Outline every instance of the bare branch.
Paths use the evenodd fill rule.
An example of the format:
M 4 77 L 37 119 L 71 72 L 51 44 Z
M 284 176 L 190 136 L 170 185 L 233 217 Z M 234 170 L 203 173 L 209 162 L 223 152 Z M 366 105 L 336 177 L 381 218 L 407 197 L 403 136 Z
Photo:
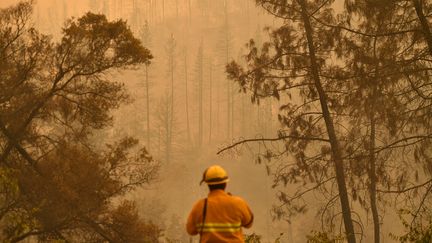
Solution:
M 329 142 L 329 140 L 327 139 L 315 137 L 308 137 L 294 136 L 286 135 L 288 136 L 283 136 L 276 138 L 265 138 L 249 139 L 245 139 L 228 146 L 218 151 L 217 154 L 219 154 L 225 151 L 233 148 L 241 144 L 243 144 L 251 142 L 257 142 L 276 141 L 285 140 L 287 139 L 304 140 L 318 141 L 325 142 Z
M 377 189 L 377 192 L 384 193 L 394 193 L 399 194 L 408 192 L 413 190 L 416 189 L 423 187 L 432 182 L 432 179 L 429 180 L 421 184 L 406 188 L 405 188 L 401 190 L 383 190 Z

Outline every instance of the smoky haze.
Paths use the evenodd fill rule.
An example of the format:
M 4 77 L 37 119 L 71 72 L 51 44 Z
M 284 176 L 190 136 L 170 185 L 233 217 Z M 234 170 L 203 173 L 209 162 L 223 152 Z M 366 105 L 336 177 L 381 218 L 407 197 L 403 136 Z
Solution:
M 186 219 L 194 203 L 208 194 L 207 186 L 199 185 L 204 169 L 217 163 L 226 169 L 230 178 L 226 191 L 246 199 L 254 214 L 254 226 L 243 231 L 248 235 L 255 234 L 261 236 L 261 242 L 306 242 L 308 237 L 329 228 L 336 238 L 347 233 L 344 208 L 339 203 L 341 185 L 330 158 L 335 145 L 327 135 L 328 123 L 316 129 L 310 125 L 329 120 L 309 117 L 321 111 L 319 91 L 314 91 L 317 79 L 312 78 L 314 71 L 305 71 L 308 67 L 299 67 L 313 61 L 293 58 L 284 60 L 271 70 L 264 70 L 262 75 L 242 79 L 249 70 L 261 68 L 269 60 L 259 55 L 266 51 L 259 51 L 245 60 L 245 54 L 269 41 L 273 43 L 268 56 L 277 55 L 277 41 L 284 42 L 273 31 L 293 20 L 298 21 L 300 17 L 282 19 L 269 6 L 267 10 L 250 0 L 36 0 L 33 5 L 32 21 L 35 28 L 57 42 L 61 40 L 63 28 L 71 18 L 77 19 L 88 12 L 104 14 L 109 21 L 124 19 L 131 31 L 152 54 L 151 63 L 142 63 L 131 70 L 117 70 L 104 73 L 104 78 L 116 83 L 124 84 L 129 96 L 123 104 L 110 111 L 110 126 L 99 129 L 91 136 L 92 143 L 101 148 L 124 137 L 135 137 L 154 160 L 161 164 L 155 179 L 126 194 L 126 198 L 134 201 L 141 218 L 160 227 L 163 232 L 159 239 L 163 242 L 198 242 L 198 238 L 187 236 L 185 229 Z M 369 199 L 370 182 L 368 166 L 362 164 L 366 158 L 376 160 L 363 148 L 376 145 L 358 134 L 369 134 L 375 125 L 361 123 L 361 113 L 370 118 L 367 108 L 344 109 L 343 104 L 353 102 L 352 107 L 367 106 L 364 92 L 350 99 L 333 93 L 354 92 L 370 84 L 345 85 L 341 83 L 324 84 L 324 90 L 331 94 L 328 102 L 331 115 L 338 113 L 334 119 L 339 144 L 343 149 L 339 156 L 353 172 L 346 175 L 348 205 L 353 213 L 354 230 L 358 233 L 357 242 L 374 242 L 374 218 L 369 201 L 379 200 L 379 237 L 383 243 L 392 241 L 405 230 L 397 210 L 421 202 L 418 214 L 430 203 L 428 187 L 424 197 L 401 200 L 386 196 L 400 193 L 425 181 L 430 185 L 430 153 L 420 151 L 430 151 L 430 112 L 422 115 L 425 125 L 403 134 L 385 130 L 393 123 L 391 118 L 385 118 L 372 135 L 378 140 L 375 155 L 392 146 L 392 136 L 400 138 L 394 145 L 405 142 L 421 133 L 418 148 L 409 147 L 407 154 L 428 159 L 426 164 L 412 165 L 402 152 L 390 152 L 382 162 L 377 162 L 377 170 L 371 178 L 379 178 L 375 174 L 383 173 L 378 199 Z M 349 41 L 354 31 L 344 32 L 335 25 L 326 25 L 312 19 L 312 24 L 321 26 L 313 35 L 323 43 L 317 44 L 317 66 L 331 66 L 327 69 L 317 69 L 322 80 L 349 79 L 356 75 L 364 77 L 373 72 L 361 69 L 371 63 L 372 56 L 386 56 L 385 50 L 366 57 L 373 44 L 359 44 L 362 40 Z M 393 97 L 410 92 L 410 98 L 423 100 L 405 104 L 409 109 L 420 106 L 430 109 L 430 90 L 429 74 L 388 87 L 384 84 L 377 89 Z M 295 43 L 289 50 L 299 56 L 311 56 L 311 47 L 298 39 L 307 35 L 306 23 L 294 25 L 298 33 L 282 32 Z M 331 5 L 335 19 L 358 28 L 368 28 L 358 24 L 365 19 L 357 16 L 350 24 L 344 8 L 345 1 L 335 0 Z M 324 146 L 299 142 L 293 145 L 286 140 L 307 134 L 332 146 Z M 430 72 L 430 58 L 411 49 L 418 54 L 426 72 Z M 374 71 L 390 66 L 390 57 L 381 58 Z M 11 0 L 1 0 L 0 8 L 11 7 L 19 2 Z M 411 181 L 399 173 L 408 167 L 412 170 Z M 306 86 L 298 91 L 283 93 L 290 86 Z M 341 46 L 356 49 L 351 53 L 337 52 Z M 289 116 L 302 109 L 308 109 L 298 117 L 290 120 Z M 287 62 L 300 69 L 295 72 L 287 72 Z M 350 60 L 360 56 L 366 59 L 365 64 Z M 384 166 L 385 161 L 401 161 L 400 164 Z M 320 165 L 314 166 L 316 154 L 321 155 Z M 342 116 L 360 117 L 358 124 L 349 119 Z M 293 76 L 295 81 L 304 78 L 307 84 L 288 81 Z M 353 74 L 339 69 L 348 68 L 359 72 Z M 391 113 L 391 106 L 376 112 Z M 350 11 L 366 14 L 352 5 Z M 301 127 L 293 132 L 286 124 Z M 291 165 L 299 165 L 299 171 L 290 170 Z M 325 41 L 336 34 L 341 39 Z M 390 46 L 389 42 L 374 45 L 379 47 Z M 394 86 L 410 89 L 393 91 Z M 424 40 L 419 37 L 412 37 L 416 43 Z M 323 16 L 324 21 L 334 21 L 329 16 Z M 309 155 L 296 148 L 308 149 Z M 429 3 L 427 10 L 429 15 L 432 8 Z M 414 75 L 409 70 L 403 75 Z M 277 83 L 286 82 L 282 88 Z M 408 117 L 406 123 L 413 122 Z M 236 67 L 244 68 L 239 72 Z
M 166 236 L 180 239 L 188 243 L 184 225 L 188 214 L 194 202 L 207 195 L 207 187 L 199 185 L 203 170 L 213 164 L 219 164 L 226 168 L 231 179 L 227 189 L 233 194 L 242 196 L 248 201 L 255 215 L 255 222 L 252 229 L 246 230 L 248 234 L 255 232 L 267 240 L 294 230 L 305 234 L 304 230 L 297 230 L 285 222 L 274 222 L 270 211 L 275 200 L 275 191 L 271 189 L 272 178 L 267 175 L 264 167 L 255 164 L 255 155 L 247 149 L 240 154 L 232 154 L 216 155 L 217 150 L 241 138 L 272 136 L 278 125 L 277 118 L 278 100 L 262 102 L 259 106 L 251 104 L 249 95 L 240 93 L 238 85 L 226 79 L 225 67 L 226 63 L 243 55 L 245 43 L 251 38 L 264 41 L 264 27 L 272 26 L 276 20 L 266 14 L 251 1 L 163 1 L 118 1 L 114 0 L 102 1 L 93 1 L 81 0 L 75 1 L 39 0 L 35 2 L 33 16 L 34 26 L 43 33 L 58 39 L 65 22 L 70 18 L 77 18 L 89 11 L 104 14 L 111 20 L 122 19 L 126 20 L 135 35 L 143 41 L 145 47 L 149 48 L 154 58 L 148 67 L 150 131 L 147 130 L 147 112 L 146 75 L 144 66 L 132 71 L 125 71 L 111 74 L 111 79 L 125 84 L 131 96 L 130 103 L 113 112 L 114 128 L 104 131 L 95 139 L 97 143 L 104 144 L 123 136 L 135 136 L 162 165 L 158 181 L 129 196 L 136 201 L 142 217 L 164 227 Z M 164 111 L 170 100 L 172 80 L 174 85 L 174 115 L 170 157 L 168 162 L 166 155 L 167 146 L 165 125 L 171 118 Z M 186 94 L 188 96 L 189 132 L 186 123 Z M 1 1 L 0 7 L 9 7 L 18 1 Z M 201 135 L 199 129 L 200 117 L 199 106 L 202 102 Z M 200 81 L 203 89 L 200 102 L 199 88 Z M 148 134 L 150 138 L 150 145 L 146 144 Z

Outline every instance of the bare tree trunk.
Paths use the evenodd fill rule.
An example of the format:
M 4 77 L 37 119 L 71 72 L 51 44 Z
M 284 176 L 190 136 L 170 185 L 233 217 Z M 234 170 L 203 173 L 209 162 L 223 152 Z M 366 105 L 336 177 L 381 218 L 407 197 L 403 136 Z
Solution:
M 158 157 L 161 158 L 161 139 L 162 135 L 161 134 L 161 126 L 159 126 L 158 133 Z
M 171 153 L 172 147 L 173 126 L 174 120 L 174 53 L 172 53 L 171 66 L 171 97 L 170 114 L 169 119 L 170 117 L 169 124 L 169 131 L 168 156 L 169 156 L 167 162 L 171 161 L 170 160 Z
M 231 139 L 231 111 L 230 109 L 231 107 L 230 102 L 231 104 L 230 86 L 230 82 L 231 81 L 227 80 L 227 139 Z
M 185 66 L 185 96 L 186 102 L 185 100 L 186 110 L 186 119 L 187 131 L 188 143 L 192 142 L 191 141 L 190 125 L 189 116 L 189 111 L 188 94 L 188 73 L 187 66 L 188 68 L 187 61 L 187 52 L 185 52 L 184 60 Z
M 210 62 L 209 79 L 210 86 L 209 87 L 209 121 L 209 143 L 211 143 L 212 135 L 212 101 L 213 103 L 212 96 L 212 63 Z
M 349 243 L 355 243 L 356 241 L 348 195 L 346 183 L 344 167 L 339 144 L 334 127 L 334 125 L 328 106 L 327 97 L 322 86 L 319 74 L 318 65 L 315 53 L 315 49 L 313 35 L 313 30 L 310 21 L 310 17 L 307 8 L 307 4 L 305 0 L 297 0 L 301 7 L 301 12 L 307 39 L 311 69 L 311 74 L 318 93 L 321 106 L 331 146 L 334 164 L 335 166 L 336 180 L 338 185 L 338 189 L 346 235 L 347 239 Z
M 198 94 L 198 113 L 199 111 L 198 117 L 199 121 L 198 132 L 198 146 L 200 147 L 202 146 L 203 138 L 203 50 L 202 43 L 199 48 L 198 59 Z
M 257 107 L 257 120 L 256 118 L 257 129 L 259 132 L 260 133 L 262 132 L 261 121 L 261 114 L 260 105 L 255 106 Z
M 245 128 L 246 127 L 245 124 L 245 114 L 246 116 L 245 108 L 246 110 L 245 105 L 245 100 L 243 96 L 240 96 L 241 102 L 241 124 L 240 135 L 244 137 L 246 135 Z
M 232 92 L 231 87 L 232 82 L 231 82 L 227 78 L 227 139 L 231 139 L 232 137 L 232 129 L 231 125 L 232 117 L 232 112 L 231 110 L 232 106 L 231 104 L 232 102 L 231 97 L 232 99 L 231 92 Z M 225 24 L 225 63 L 229 63 L 229 49 L 228 28 L 228 19 L 227 0 L 225 0 L 224 3 Z
M 168 101 L 168 106 L 167 104 L 168 109 L 167 118 L 168 127 L 167 134 L 168 132 L 167 139 L 167 163 L 169 163 L 172 150 L 172 143 L 174 120 L 175 111 L 174 100 L 174 76 L 175 66 L 174 61 L 175 55 L 174 50 L 175 52 L 175 41 L 172 33 L 171 35 L 169 45 L 169 69 L 171 81 L 170 84 L 170 98 Z
M 220 134 L 220 103 L 220 85 L 217 85 L 216 88 L 216 100 L 217 104 L 216 111 L 216 130 L 217 134 Z M 216 139 L 218 139 L 221 137 L 217 136 Z
M 145 66 L 146 84 L 146 99 L 147 117 L 146 116 L 147 124 L 147 148 L 150 152 L 150 105 L 149 88 L 149 82 L 148 69 L 148 65 Z
M 165 106 L 165 132 L 166 130 L 165 139 L 165 161 L 168 165 L 170 161 L 170 133 L 171 135 L 170 123 L 169 118 L 170 120 L 169 114 L 170 116 L 169 100 L 167 100 Z
M 369 189 L 371 208 L 373 220 L 374 228 L 374 243 L 380 243 L 380 227 L 379 216 L 377 207 L 376 188 L 377 181 L 376 168 L 375 146 L 376 134 L 376 126 L 374 104 L 375 106 L 375 99 L 377 91 L 377 87 L 373 86 L 371 107 L 368 109 L 370 113 L 369 117 L 370 121 L 371 128 L 369 142 L 369 166 L 368 170 L 370 183 L 369 184 Z M 377 39 L 375 36 L 373 46 L 373 52 L 375 63 L 375 78 L 378 79 L 379 66 L 377 53 L 376 52 L 376 45 Z M 378 81 L 375 82 L 378 83 Z
M 234 120 L 235 101 L 234 82 L 230 82 L 231 84 L 231 115 L 231 136 L 234 137 L 235 137 Z
M 376 185 L 377 181 L 376 170 L 375 144 L 375 121 L 373 115 L 370 120 L 371 126 L 370 136 L 369 153 L 369 161 L 370 165 L 369 170 L 369 177 L 370 181 L 369 188 L 370 197 L 374 228 L 374 243 L 380 243 L 380 227 L 379 216 L 376 201 L 377 201 L 376 196 Z

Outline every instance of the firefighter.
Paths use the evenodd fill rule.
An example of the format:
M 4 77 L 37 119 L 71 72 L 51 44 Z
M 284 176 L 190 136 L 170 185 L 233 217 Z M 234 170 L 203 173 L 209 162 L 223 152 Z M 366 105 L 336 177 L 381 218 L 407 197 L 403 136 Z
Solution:
M 210 191 L 207 198 L 197 201 L 190 212 L 186 225 L 187 231 L 190 235 L 200 235 L 200 243 L 244 243 L 244 238 L 241 227 L 250 228 L 253 222 L 253 215 L 247 203 L 241 198 L 225 192 L 226 185 L 229 180 L 227 173 L 221 166 L 214 165 L 206 169 L 200 184 L 204 182 L 208 185 Z

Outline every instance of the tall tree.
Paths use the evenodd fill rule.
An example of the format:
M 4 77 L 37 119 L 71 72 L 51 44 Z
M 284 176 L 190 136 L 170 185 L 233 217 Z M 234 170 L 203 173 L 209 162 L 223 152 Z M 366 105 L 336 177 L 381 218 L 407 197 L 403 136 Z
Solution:
M 146 144 L 148 149 L 150 150 L 150 138 L 151 134 L 150 125 L 150 92 L 149 71 L 149 67 L 150 63 L 146 61 L 145 66 L 145 74 L 146 104 L 146 128 L 147 126 L 146 134 Z M 145 21 L 145 23 L 141 30 L 141 39 L 144 45 L 150 47 L 151 45 L 151 38 L 149 25 L 147 21 Z
M 175 102 L 174 83 L 174 79 L 176 64 L 175 55 L 176 57 L 176 41 L 174 38 L 173 34 L 171 34 L 166 46 L 167 58 L 167 63 L 169 79 L 170 80 L 169 85 L 167 82 L 167 87 L 166 89 L 170 91 L 165 93 L 168 95 L 170 104 L 167 109 L 169 113 L 169 121 L 167 125 L 166 137 L 167 141 L 166 155 L 165 158 L 167 163 L 169 163 L 171 158 L 173 138 L 173 127 L 174 121 L 175 105 L 174 107 Z
M 221 47 L 222 55 L 222 59 L 226 64 L 230 60 L 231 52 L 231 44 L 232 46 L 231 39 L 230 26 L 228 14 L 228 1 L 224 0 L 224 20 L 222 28 L 222 41 Z M 227 139 L 231 139 L 233 134 L 233 84 L 227 78 L 226 83 L 226 103 L 227 111 L 226 119 L 227 119 L 226 123 Z
M 361 136 L 356 140 L 365 142 L 364 152 L 358 151 L 352 158 L 365 158 L 353 162 L 363 164 L 368 176 L 366 184 L 374 226 L 374 242 L 380 242 L 381 223 L 378 207 L 381 191 L 378 187 L 400 186 L 413 179 L 403 173 L 388 172 L 390 161 L 396 161 L 392 166 L 400 166 L 404 163 L 401 157 L 408 157 L 414 161 L 419 162 L 419 157 L 406 151 L 406 148 L 412 146 L 417 147 L 421 140 L 416 141 L 416 137 L 423 137 L 428 130 L 429 125 L 422 122 L 418 112 L 410 106 L 416 103 L 417 98 L 413 97 L 414 90 L 410 86 L 410 76 L 419 78 L 419 75 L 428 64 L 420 61 L 423 54 L 417 53 L 421 48 L 415 47 L 418 40 L 417 34 L 413 30 L 411 20 L 396 26 L 392 24 L 401 19 L 409 19 L 411 14 L 408 6 L 392 1 L 371 2 L 365 1 L 359 1 L 355 3 L 348 2 L 346 5 L 348 16 L 347 20 L 339 25 L 344 27 L 346 33 L 343 39 L 345 48 L 339 52 L 347 62 L 348 73 L 344 77 L 351 77 L 351 81 L 346 81 L 350 78 L 343 78 L 338 88 L 346 86 L 345 92 L 350 91 L 343 104 L 348 108 L 348 113 L 356 119 L 352 126 L 359 128 L 367 125 L 364 129 L 351 129 L 357 132 L 356 136 Z M 361 178 L 351 183 L 356 191 L 360 191 Z M 353 172 L 356 178 L 360 176 L 362 169 L 357 166 L 357 172 Z M 400 140 L 410 140 L 410 144 L 403 144 Z M 391 158 L 392 154 L 400 154 L 399 158 Z M 367 134 L 363 138 L 360 130 L 364 130 Z M 399 148 L 387 145 L 397 143 Z M 350 24 L 352 19 L 356 19 L 356 23 Z M 354 142 L 349 147 L 352 152 Z M 358 148 L 363 147 L 360 143 Z
M 345 178 L 345 191 L 350 191 L 352 203 L 357 202 L 372 213 L 374 236 L 374 241 L 379 243 L 381 234 L 378 204 L 385 194 L 401 194 L 424 188 L 427 192 L 416 200 L 420 205 L 414 212 L 419 212 L 430 189 L 428 170 L 421 175 L 414 164 L 426 161 L 428 156 L 421 152 L 430 139 L 430 112 L 428 94 L 430 61 L 424 54 L 428 52 L 427 37 L 420 41 L 419 33 L 428 34 L 415 20 L 418 16 L 410 1 L 346 1 L 344 13 L 339 16 L 337 24 L 329 7 L 332 2 L 313 3 L 298 0 L 283 4 L 278 1 L 259 1 L 267 11 L 285 19 L 283 27 L 271 32 L 271 40 L 259 50 L 253 40 L 249 44 L 249 52 L 246 56 L 248 71 L 233 63 L 228 66 L 228 73 L 240 83 L 244 90 L 251 90 L 255 101 L 269 96 L 289 98 L 292 102 L 282 106 L 281 111 L 287 111 L 288 115 L 279 114 L 283 126 L 289 128 L 290 134 L 281 129 L 278 138 L 266 139 L 252 139 L 239 142 L 284 140 L 290 147 L 281 153 L 292 152 L 300 169 L 289 173 L 282 171 L 277 175 L 285 183 L 298 181 L 297 174 L 313 169 L 325 154 L 331 155 L 338 184 L 339 197 L 344 215 L 347 211 L 341 193 L 341 179 Z M 318 125 L 324 119 L 325 132 L 329 137 L 330 147 L 323 146 L 320 153 L 314 157 L 308 156 L 307 142 L 295 142 L 291 140 L 319 140 L 323 132 Z M 282 192 L 280 198 L 285 205 L 305 194 L 301 191 L 288 200 Z M 303 29 L 302 37 L 306 42 L 298 41 L 298 28 L 291 28 L 290 23 L 297 22 Z M 311 182 L 318 182 L 314 190 L 328 182 L 309 174 Z M 407 182 L 415 184 L 419 177 L 428 181 L 411 187 L 406 186 Z M 335 149 L 344 154 L 343 163 L 338 163 Z M 349 228 L 344 217 L 345 227 L 349 242 L 356 240 L 349 236 Z M 270 151 L 264 157 L 276 157 L 281 155 Z M 332 63 L 325 60 L 330 57 L 344 64 Z M 314 102 L 320 102 L 321 109 L 317 111 Z M 390 168 L 406 168 L 396 173 Z M 318 168 L 327 176 L 329 172 L 324 168 Z M 331 119 L 326 118 L 325 103 Z M 345 176 L 341 178 L 341 164 Z M 406 171 L 413 171 L 413 175 L 407 175 Z M 365 201 L 363 193 L 370 197 Z M 333 138 L 340 144 L 334 143 Z
M 212 119 L 213 107 L 213 86 L 212 79 L 213 81 L 212 72 L 212 62 L 210 59 L 209 64 L 209 143 L 211 143 L 212 137 L 212 123 L 213 117 Z
M 170 117 L 173 115 L 175 116 L 175 113 L 171 113 L 172 109 L 171 108 L 171 104 L 172 106 L 169 90 L 165 90 L 165 95 L 159 99 L 159 100 L 156 104 L 156 108 L 154 112 L 155 118 L 155 124 L 158 130 L 159 135 L 158 138 L 158 156 L 162 158 L 168 164 L 171 162 L 172 158 L 174 143 L 174 136 L 179 133 L 173 133 L 174 128 L 177 127 L 176 122 L 176 117 Z
M 322 78 L 322 73 L 325 68 L 325 63 L 320 57 L 326 55 L 327 48 L 331 46 L 333 35 L 313 24 L 312 19 L 317 18 L 333 18 L 328 10 L 330 1 L 318 1 L 312 2 L 304 0 L 283 1 L 279 0 L 263 1 L 257 0 L 257 3 L 270 13 L 284 21 L 284 25 L 270 33 L 273 41 L 264 44 L 260 54 L 252 41 L 250 45 L 250 51 L 247 57 L 249 70 L 245 70 L 235 63 L 231 63 L 227 67 L 230 78 L 236 80 L 246 91 L 247 87 L 252 90 L 254 99 L 264 96 L 271 96 L 280 97 L 279 92 L 299 88 L 299 98 L 304 102 L 298 106 L 286 104 L 281 108 L 289 114 L 281 119 L 283 125 L 290 128 L 290 132 L 280 132 L 279 140 L 290 138 L 297 141 L 292 143 L 290 150 L 296 155 L 300 168 L 305 162 L 304 153 L 310 141 L 325 141 L 330 144 L 331 158 L 337 184 L 346 237 L 349 243 L 354 243 L 356 240 L 346 182 L 345 170 L 340 143 L 335 125 L 334 119 L 329 107 L 330 103 L 328 95 L 323 84 L 327 80 Z M 325 33 L 330 37 L 322 40 L 317 37 L 321 33 Z M 304 112 L 294 116 L 297 107 L 304 110 Z M 318 103 L 320 111 L 315 111 L 315 106 L 311 106 L 312 103 Z M 315 178 L 310 173 L 311 181 L 321 181 L 319 177 Z M 322 138 L 323 128 L 329 138 Z M 318 125 L 321 119 L 322 127 Z
M 187 51 L 185 47 L 184 58 L 184 68 L 185 86 L 185 103 L 186 117 L 186 121 L 187 137 L 188 143 L 191 143 L 191 133 L 190 129 L 189 110 L 189 104 L 188 79 L 188 68 Z
M 197 91 L 197 95 L 198 111 L 197 109 L 198 115 L 198 126 L 197 143 L 197 147 L 201 147 L 203 140 L 203 93 L 204 71 L 204 62 L 203 49 L 203 45 L 201 41 L 199 48 L 198 46 L 198 51 L 196 61 L 196 69 Z
M 158 165 L 144 149 L 137 148 L 138 140 L 131 138 L 125 138 L 104 148 L 91 143 L 91 138 L 98 129 L 109 127 L 111 122 L 110 112 L 126 101 L 127 97 L 123 84 L 109 81 L 106 74 L 112 70 L 123 70 L 149 61 L 152 57 L 147 49 L 136 39 L 122 20 L 110 22 L 103 15 L 87 14 L 80 18 L 67 22 L 63 30 L 61 39 L 57 42 L 29 27 L 32 7 L 29 2 L 22 2 L 15 6 L 0 11 L 0 78 L 0 114 L 0 168 L 3 188 L 11 186 L 9 190 L 1 192 L 1 217 L 2 230 L 1 237 L 2 242 L 17 242 L 32 237 L 37 237 L 39 241 L 57 240 L 73 242 L 108 241 L 130 241 L 130 237 L 145 239 L 149 234 L 149 227 L 137 216 L 134 205 L 123 200 L 122 196 L 139 186 L 151 182 L 155 177 Z M 152 234 L 159 235 L 160 231 L 156 227 Z M 2 199 L 13 199 L 11 205 Z

